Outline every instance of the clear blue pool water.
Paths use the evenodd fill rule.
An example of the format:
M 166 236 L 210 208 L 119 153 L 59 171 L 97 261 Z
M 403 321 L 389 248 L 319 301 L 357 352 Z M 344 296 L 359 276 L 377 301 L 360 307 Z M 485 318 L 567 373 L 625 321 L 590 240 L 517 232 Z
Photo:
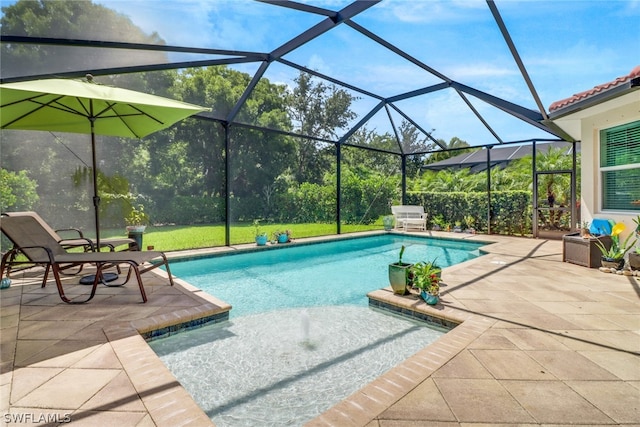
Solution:
M 345 304 L 365 306 L 369 303 L 366 297 L 368 292 L 388 286 L 388 264 L 397 261 L 401 246 L 406 246 L 402 261 L 411 263 L 435 260 L 442 268 L 480 256 L 479 248 L 487 243 L 415 237 L 389 234 L 377 236 L 350 239 L 306 245 L 285 247 L 246 253 L 211 257 L 181 262 L 171 262 L 171 270 L 173 274 L 232 305 L 231 316 L 233 317 L 287 308 Z
M 366 296 L 368 292 L 388 286 L 387 268 L 389 263 L 397 261 L 401 245 L 405 245 L 404 262 L 436 260 L 443 268 L 481 255 L 478 248 L 484 244 L 393 235 L 384 235 L 300 246 L 293 246 L 172 263 L 171 273 L 233 305 L 231 320 L 152 341 L 149 344 L 199 405 L 218 426 L 300 426 L 311 420 L 443 335 L 446 331 L 421 322 L 370 308 Z

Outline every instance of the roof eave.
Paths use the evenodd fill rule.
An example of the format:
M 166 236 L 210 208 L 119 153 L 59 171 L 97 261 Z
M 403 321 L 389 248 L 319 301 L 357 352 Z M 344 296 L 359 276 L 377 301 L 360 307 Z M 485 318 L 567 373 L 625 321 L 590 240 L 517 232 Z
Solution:
M 569 104 L 554 111 L 549 113 L 549 119 L 552 121 L 575 113 L 584 110 L 627 94 L 636 90 L 640 89 L 640 77 L 636 77 L 626 82 L 605 91 L 603 91 L 587 97 L 584 99 Z

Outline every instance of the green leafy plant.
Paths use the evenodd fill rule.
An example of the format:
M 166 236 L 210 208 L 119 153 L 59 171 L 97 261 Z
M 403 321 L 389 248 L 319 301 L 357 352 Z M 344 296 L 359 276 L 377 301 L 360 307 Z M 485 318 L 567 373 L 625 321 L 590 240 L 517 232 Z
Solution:
M 633 236 L 633 232 L 629 234 L 622 244 L 620 242 L 620 235 L 626 228 L 625 224 L 620 222 L 613 225 L 611 235 L 612 244 L 610 248 L 608 249 L 597 239 L 595 243 L 601 252 L 603 257 L 614 261 L 618 261 L 624 258 L 624 256 L 636 243 L 637 239 L 634 239 L 631 243 L 630 240 Z
M 413 276 L 413 285 L 417 288 L 426 292 L 432 295 L 439 295 L 439 283 L 441 280 L 441 273 L 442 269 L 437 265 L 435 260 L 430 262 L 420 262 L 413 265 L 411 269 L 411 272 Z
M 255 237 L 259 237 L 263 236 L 266 237 L 267 235 L 267 233 L 263 231 L 261 231 L 260 226 L 260 220 L 256 219 L 253 222 L 254 227 L 255 231 Z
M 141 226 L 149 224 L 149 219 L 148 215 L 144 211 L 144 206 L 140 203 L 137 208 L 132 206 L 132 208 L 128 215 L 124 218 L 127 225 L 134 226 Z
M 281 235 L 286 235 L 286 242 L 290 242 L 292 237 L 292 233 L 291 230 L 286 230 L 282 231 L 278 230 L 273 233 L 273 236 L 274 240 L 278 241 L 281 239 L 279 239 Z
M 404 247 L 406 246 L 402 245 L 400 250 L 399 255 L 398 262 L 394 265 L 403 266 L 410 265 L 407 263 L 403 263 L 402 258 L 406 248 Z

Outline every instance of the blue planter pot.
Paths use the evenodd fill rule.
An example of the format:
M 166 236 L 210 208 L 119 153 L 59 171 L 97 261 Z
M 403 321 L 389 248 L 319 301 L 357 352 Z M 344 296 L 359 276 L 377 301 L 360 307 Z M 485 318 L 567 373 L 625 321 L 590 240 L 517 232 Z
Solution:
M 429 305 L 435 305 L 437 304 L 439 300 L 439 296 L 435 295 L 431 295 L 423 290 L 421 292 L 421 296 L 425 302 Z
M 255 240 L 257 245 L 259 246 L 263 246 L 267 244 L 268 239 L 267 235 L 258 235 L 260 236 L 256 236 Z
M 287 243 L 289 239 L 287 234 L 282 234 L 278 235 L 278 243 Z

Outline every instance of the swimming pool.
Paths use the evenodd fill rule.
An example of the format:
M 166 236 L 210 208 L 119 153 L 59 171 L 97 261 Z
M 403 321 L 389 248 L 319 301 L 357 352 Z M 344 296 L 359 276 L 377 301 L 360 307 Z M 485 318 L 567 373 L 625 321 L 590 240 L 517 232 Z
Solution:
M 479 256 L 479 247 L 485 244 L 395 235 L 384 235 L 266 250 L 172 263 L 172 273 L 233 305 L 231 320 L 149 342 L 149 344 L 199 405 L 218 426 L 270 426 L 301 425 L 317 416 L 438 338 L 446 331 L 415 320 L 368 308 L 367 292 L 388 286 L 387 265 L 396 261 L 401 245 L 406 247 L 403 260 L 410 262 L 436 259 L 444 267 Z
M 352 305 L 367 306 L 366 293 L 388 286 L 388 264 L 396 262 L 402 245 L 406 248 L 402 261 L 411 263 L 434 260 L 443 268 L 480 256 L 479 248 L 487 243 L 416 237 L 393 234 L 375 236 L 346 239 L 328 242 L 284 247 L 280 245 L 276 248 L 248 253 L 209 257 L 181 262 L 172 261 L 171 268 L 172 273 L 212 295 L 232 305 L 231 317 L 246 315 L 286 308 L 331 305 Z

